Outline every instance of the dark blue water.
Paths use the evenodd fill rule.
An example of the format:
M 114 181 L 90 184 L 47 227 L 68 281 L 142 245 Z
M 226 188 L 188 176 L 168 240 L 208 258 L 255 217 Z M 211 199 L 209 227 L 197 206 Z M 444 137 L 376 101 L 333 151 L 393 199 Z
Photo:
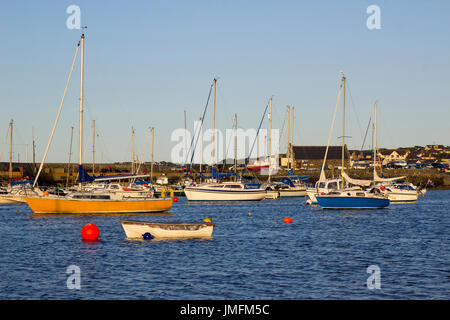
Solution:
M 450 191 L 430 191 L 419 202 L 408 204 L 391 204 L 389 208 L 380 210 L 330 211 L 304 205 L 304 198 L 281 199 L 250 203 L 189 203 L 183 198 L 174 205 L 170 215 L 53 215 L 35 216 L 26 205 L 22 205 L 17 214 L 17 205 L 1 205 L 0 210 L 0 299 L 450 299 L 450 252 L 449 248 L 450 212 Z M 160 222 L 181 221 L 201 221 L 209 216 L 216 224 L 212 240 L 152 241 L 127 241 L 119 220 L 124 219 Z M 82 242 L 80 232 L 86 223 L 94 223 L 101 229 L 100 242 Z M 71 264 L 80 267 L 81 289 L 68 289 L 66 271 Z M 381 289 L 367 288 L 367 268 L 372 265 L 379 266 Z M 282 223 L 286 215 L 294 219 L 291 224 Z

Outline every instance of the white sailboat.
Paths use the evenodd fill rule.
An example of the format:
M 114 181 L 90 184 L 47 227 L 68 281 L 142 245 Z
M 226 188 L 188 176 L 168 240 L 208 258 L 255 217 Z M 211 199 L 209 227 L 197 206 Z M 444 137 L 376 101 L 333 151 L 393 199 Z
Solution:
M 189 201 L 258 201 L 264 199 L 266 193 L 264 189 L 262 189 L 260 184 L 248 183 L 244 181 L 226 182 L 220 182 L 214 181 L 197 185 L 192 185 L 185 187 L 184 191 L 186 196 Z M 213 125 L 212 148 L 212 178 L 215 179 L 220 175 L 216 175 L 215 168 L 215 119 L 216 85 L 217 79 L 213 79 Z
M 416 187 L 411 184 L 397 182 L 403 180 L 406 176 L 389 178 L 379 177 L 376 168 L 378 163 L 377 160 L 377 151 L 378 147 L 377 142 L 377 103 L 375 103 L 374 108 L 374 169 L 373 173 L 374 175 L 374 182 L 378 184 L 383 192 L 386 194 L 391 202 L 409 202 L 418 200 L 419 193 Z
M 13 180 L 13 168 L 12 164 L 13 146 L 13 120 L 11 120 L 9 126 L 10 149 L 9 170 L 9 181 L 8 186 L 0 189 L 0 204 L 4 204 L 25 203 L 25 196 L 36 195 L 31 185 L 31 181 L 26 178 L 24 179 Z

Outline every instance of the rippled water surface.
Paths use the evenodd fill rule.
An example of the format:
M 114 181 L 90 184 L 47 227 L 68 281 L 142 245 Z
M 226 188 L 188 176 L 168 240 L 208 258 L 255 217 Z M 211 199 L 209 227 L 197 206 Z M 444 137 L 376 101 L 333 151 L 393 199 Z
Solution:
M 450 209 L 450 191 L 429 191 L 426 197 L 415 203 L 405 204 L 392 204 L 385 210 L 348 210 L 330 211 L 304 205 L 304 198 L 281 199 L 247 203 L 188 203 L 184 197 L 174 204 L 170 215 L 33 215 L 27 205 L 0 205 L 0 299 L 367 299 L 450 299 L 450 293 Z M 127 240 L 120 224 L 121 219 L 157 222 L 199 222 L 209 216 L 216 224 L 212 240 L 146 241 Z M 86 223 L 95 223 L 101 231 L 100 242 L 82 242 L 80 232 Z M 67 267 L 77 265 L 81 272 L 81 290 L 67 288 Z M 380 268 L 381 288 L 370 290 L 367 286 L 367 268 L 373 264 Z M 286 215 L 294 219 L 291 224 L 282 223 Z

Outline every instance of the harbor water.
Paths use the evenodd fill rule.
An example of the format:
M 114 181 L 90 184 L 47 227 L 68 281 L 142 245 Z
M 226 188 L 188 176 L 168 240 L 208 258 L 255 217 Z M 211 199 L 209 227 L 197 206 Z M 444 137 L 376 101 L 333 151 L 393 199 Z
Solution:
M 0 205 L 0 299 L 169 299 L 173 300 L 252 299 L 450 299 L 450 215 L 450 191 L 430 191 L 416 203 L 392 204 L 387 208 L 378 210 L 325 210 L 305 205 L 305 198 L 286 198 L 256 202 L 188 202 L 184 197 L 174 204 L 170 214 L 108 215 L 34 215 L 27 205 Z M 133 220 L 155 222 L 201 222 L 207 216 L 216 224 L 212 239 L 163 240 L 127 240 L 119 220 Z M 83 242 L 79 231 L 88 223 L 96 224 L 100 230 L 100 242 Z M 79 271 L 79 288 L 70 286 L 73 267 Z M 283 223 L 284 217 L 290 217 L 293 223 Z M 377 282 L 372 282 L 376 270 Z

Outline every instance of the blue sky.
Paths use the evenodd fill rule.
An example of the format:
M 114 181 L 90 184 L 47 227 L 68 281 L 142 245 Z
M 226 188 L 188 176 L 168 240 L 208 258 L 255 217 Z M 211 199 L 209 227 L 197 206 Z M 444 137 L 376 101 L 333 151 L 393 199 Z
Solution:
M 257 128 L 268 99 L 273 96 L 273 126 L 281 129 L 287 104 L 295 107 L 294 141 L 296 145 L 325 145 L 338 91 L 340 70 L 344 71 L 348 80 L 346 135 L 351 136 L 348 142 L 350 148 L 360 149 L 374 102 L 378 100 L 378 137 L 380 147 L 392 147 L 422 145 L 434 143 L 450 145 L 450 41 L 449 1 L 361 1 L 334 1 L 216 1 L 4 1 L 0 2 L 0 108 L 2 115 L 0 125 L 0 142 L 4 142 L 10 119 L 14 119 L 14 160 L 31 159 L 31 140 L 33 128 L 37 146 L 37 160 L 41 159 L 57 112 L 80 32 L 66 27 L 68 5 L 78 5 L 81 10 L 81 25 L 87 25 L 85 55 L 85 160 L 92 161 L 92 120 L 96 120 L 96 162 L 130 161 L 131 155 L 131 127 L 135 127 L 137 151 L 149 162 L 150 156 L 150 127 L 155 126 L 156 144 L 156 160 L 170 160 L 170 153 L 176 142 L 169 141 L 173 129 L 184 127 L 184 110 L 187 110 L 188 128 L 192 130 L 194 120 L 201 116 L 212 79 L 218 76 L 216 127 L 224 130 L 232 127 L 234 113 L 238 114 L 239 126 L 243 128 Z M 65 162 L 68 158 L 71 125 L 78 131 L 79 68 L 77 63 L 49 157 L 48 162 Z M 369 30 L 366 25 L 368 5 L 377 4 L 381 10 L 381 30 Z M 339 120 L 331 143 L 339 144 L 340 126 Z M 74 135 L 73 159 L 77 159 L 78 137 Z M 211 112 L 204 125 L 211 128 Z M 8 160 L 7 145 L 1 161 Z

